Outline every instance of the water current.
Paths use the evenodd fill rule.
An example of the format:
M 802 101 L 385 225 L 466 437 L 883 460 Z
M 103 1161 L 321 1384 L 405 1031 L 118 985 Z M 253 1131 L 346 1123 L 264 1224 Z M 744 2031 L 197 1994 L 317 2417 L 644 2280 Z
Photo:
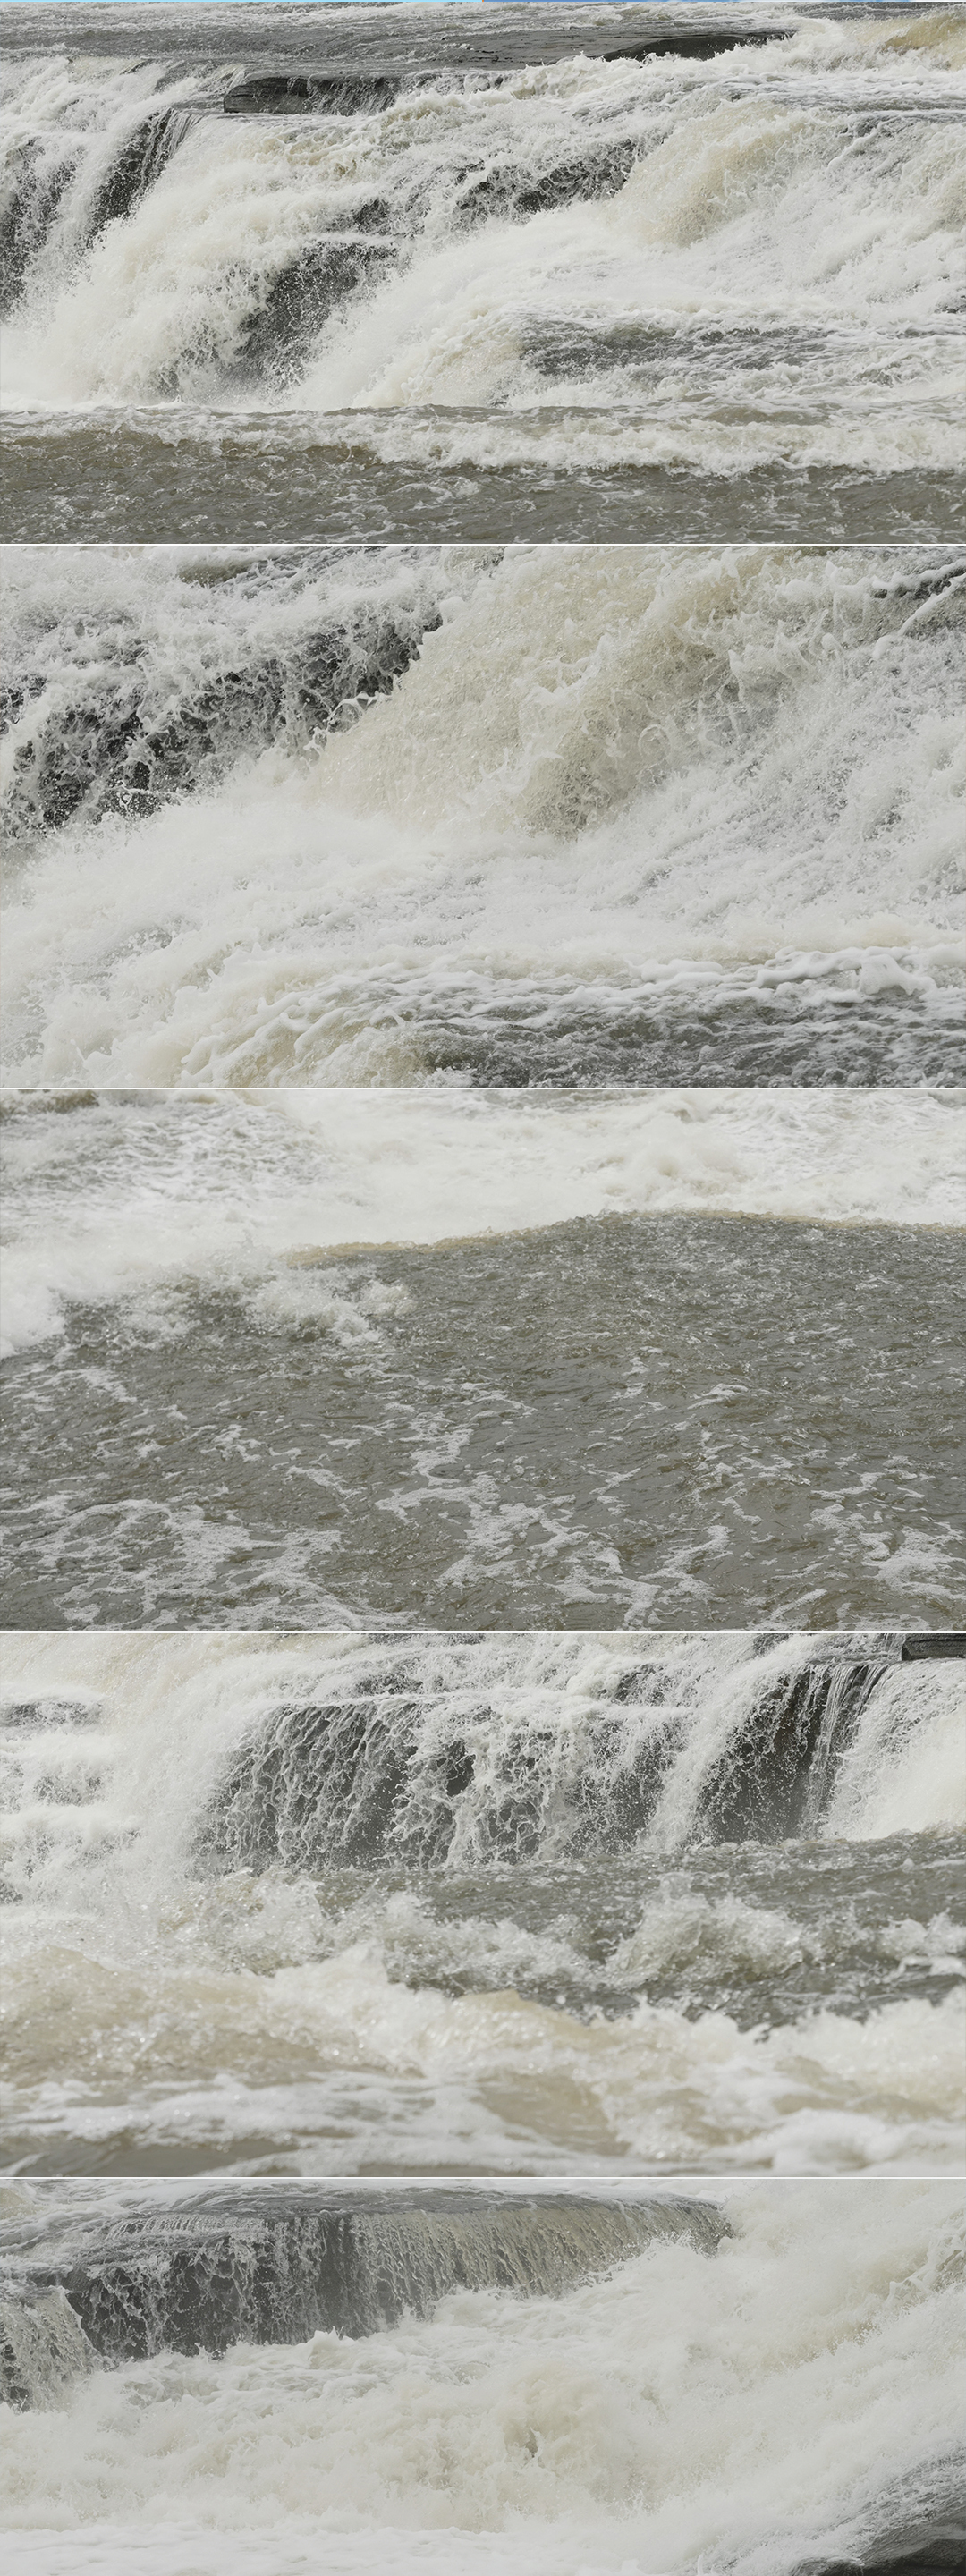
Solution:
M 955 1623 L 958 1614 L 962 1097 L 952 1092 L 404 1093 L 370 1092 L 10 1094 L 4 1126 L 7 1482 L 4 1620 L 11 1627 L 117 1625 L 472 1625 L 786 1621 Z
M 275 550 L 11 548 L 4 563 L 5 1068 L 12 1081 L 524 1086 L 578 1083 L 914 1084 L 963 1078 L 962 556 L 948 549 L 663 548 Z
M 631 0 L 386 6 L 15 4 L 0 6 L 7 70 L 0 137 L 5 575 L 5 1445 L 0 1870 L 4 1923 L 0 2382 L 7 2576 L 473 2576 L 962 2576 L 966 2528 L 956 2395 L 963 2266 L 964 1764 L 961 1505 L 962 831 L 962 9 Z
M 152 7 L 148 56 L 143 8 L 75 3 L 0 11 L 10 58 L 5 115 L 5 524 L 11 537 L 226 541 L 345 536 L 622 540 L 652 537 L 944 538 L 961 525 L 958 228 L 966 30 L 958 10 L 554 5 L 368 8 Z
M 3 1704 L 5 2165 L 17 2173 L 560 2175 L 727 2172 L 910 2173 L 955 2169 L 962 2157 L 964 1927 L 960 1859 L 964 1805 L 963 1640 L 894 1629 L 856 1633 L 509 1634 L 7 1637 Z
M 11 2576 L 236 2575 L 304 2576 L 322 2552 L 330 2576 L 417 2576 L 699 2576 L 954 2575 L 964 2544 L 957 2393 L 963 2221 L 955 2185 L 867 2182 L 845 2186 L 735 2184 L 689 2202 L 634 2186 L 580 2191 L 298 2186 L 97 2188 L 60 2182 L 10 2192 L 5 2319 L 14 2402 L 30 2401 L 6 2446 Z

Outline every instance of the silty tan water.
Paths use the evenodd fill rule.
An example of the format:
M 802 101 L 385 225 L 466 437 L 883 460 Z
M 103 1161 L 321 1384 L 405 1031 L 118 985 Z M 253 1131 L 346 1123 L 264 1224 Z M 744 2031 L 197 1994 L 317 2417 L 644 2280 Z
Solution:
M 588 1627 L 609 1620 L 881 1622 L 901 1610 L 924 1626 L 955 1621 L 959 1595 L 958 1448 L 961 1097 L 951 1091 L 664 1093 L 331 1092 L 10 1094 L 6 1122 L 8 1490 L 4 1617 L 12 1628 L 49 1622 L 53 1597 L 65 1626 L 371 1622 Z
M 59 1636 L 7 1639 L 3 1742 L 6 1821 L 6 2166 L 14 2172 L 569 2175 L 808 2170 L 843 2174 L 954 2171 L 962 2154 L 962 1660 L 903 1659 L 907 1634 L 881 1633 L 298 1636 Z

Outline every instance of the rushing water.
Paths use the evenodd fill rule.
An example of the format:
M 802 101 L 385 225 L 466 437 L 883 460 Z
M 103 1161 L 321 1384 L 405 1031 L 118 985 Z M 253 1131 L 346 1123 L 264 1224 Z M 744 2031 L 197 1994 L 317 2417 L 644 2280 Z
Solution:
M 559 2174 L 944 2170 L 962 2157 L 963 1918 L 959 1836 L 964 1816 L 963 1655 L 903 1659 L 903 1631 L 851 1634 L 435 1635 L 7 1637 L 4 1714 L 6 2165 L 21 2173 Z
M 9 549 L 5 569 L 5 1061 L 10 1079 L 304 1084 L 889 1083 L 954 1080 L 964 1072 L 961 938 L 963 558 L 946 549 L 810 552 L 756 548 L 381 549 L 316 551 Z
M 962 1099 L 952 1092 L 404 1093 L 11 1094 L 5 1123 L 7 1496 L 3 1618 L 18 1626 L 348 1624 L 600 1625 L 792 1619 L 812 1625 L 958 1617 Z
M 963 2547 L 958 2374 L 963 2222 L 955 2185 L 869 2182 L 857 2185 L 732 2186 L 702 2207 L 638 2192 L 344 2191 L 257 2185 L 185 2192 L 158 2184 L 122 2193 L 60 2183 L 11 2195 L 9 2334 L 34 2403 L 6 2446 L 11 2576 L 86 2576 L 87 2570 L 231 2576 L 302 2576 L 323 2557 L 331 2574 L 530 2576 L 784 2576 L 878 2569 L 881 2576 L 954 2576 Z M 372 2270 L 385 2323 L 373 2329 Z
M 965 33 L 956 10 L 523 6 L 300 9 L 152 7 L 148 59 L 143 9 L 7 7 L 5 400 L 8 406 L 6 527 L 12 536 L 224 540 L 351 535 L 620 539 L 649 536 L 942 537 L 961 524 L 956 482 L 960 428 L 957 243 Z
M 609 2271 L 653 2240 L 682 2239 L 707 2256 L 728 2232 L 719 2210 L 698 2200 L 629 2193 L 622 2203 L 603 2195 L 511 2194 L 501 2187 L 403 2191 L 297 2183 L 259 2190 L 214 2186 L 196 2194 L 148 2192 L 134 2209 L 131 2194 L 14 2193 L 31 2211 L 13 2231 L 13 2261 L 3 2286 L 14 2294 L 3 2319 L 14 2347 L 4 2397 L 26 2406 L 49 2394 L 60 2354 L 46 2347 L 37 2305 L 64 2291 L 87 2346 L 84 2361 L 143 2359 L 168 2350 L 223 2352 L 236 2342 L 293 2343 L 318 2330 L 356 2339 L 376 2334 L 410 2314 L 427 2317 L 455 2289 L 509 2290 L 517 2296 L 551 2295 Z

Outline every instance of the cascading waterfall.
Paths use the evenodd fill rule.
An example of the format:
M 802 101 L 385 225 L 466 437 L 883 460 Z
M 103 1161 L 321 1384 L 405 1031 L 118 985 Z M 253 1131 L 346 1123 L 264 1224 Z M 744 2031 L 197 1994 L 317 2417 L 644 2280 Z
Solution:
M 241 522 L 273 537 L 358 529 L 362 482 L 387 534 L 418 537 L 429 521 L 450 535 L 623 538 L 636 529 L 693 537 L 769 522 L 787 534 L 925 535 L 957 526 L 959 139 L 964 35 L 955 13 L 871 10 L 855 22 L 803 11 L 637 12 L 634 32 L 608 8 L 490 8 L 452 28 L 434 7 L 370 26 L 338 9 L 301 22 L 227 6 L 192 30 L 154 11 L 155 59 L 144 62 L 137 20 L 118 20 L 106 55 L 101 11 L 77 3 L 65 17 L 46 11 L 47 52 L 16 15 L 6 125 L 8 288 L 5 369 L 13 527 L 63 533 L 65 489 L 108 537 L 217 536 Z
M 502 1635 L 56 1638 L 10 1642 L 5 1736 L 10 2062 L 7 2164 L 31 2173 L 78 2149 L 122 2173 L 148 2140 L 189 2170 L 311 2171 L 320 2133 L 337 2171 L 608 2173 L 786 2161 L 904 2170 L 956 2152 L 963 1955 L 957 1829 L 963 1810 L 962 1639 L 907 1656 L 906 1631 L 859 1635 Z
M 553 2298 L 628 2261 L 651 2242 L 681 2240 L 710 2255 L 731 2229 L 717 2207 L 673 2196 L 623 2201 L 489 2191 L 373 2191 L 298 2183 L 233 2193 L 224 2186 L 123 2214 L 71 2215 L 7 2227 L 6 2265 L 7 2403 L 43 2403 L 60 2374 L 91 2367 L 91 2354 L 110 2362 L 144 2359 L 163 2351 L 224 2353 L 233 2343 L 299 2343 L 318 2332 L 361 2337 L 384 2331 L 409 2314 L 426 2318 L 454 2291 L 500 2290 L 522 2297 Z
M 5 929 L 11 1468 L 0 1745 L 5 2054 L 0 2353 L 10 2576 L 298 2576 L 321 2549 L 333 2576 L 698 2576 L 962 2576 L 966 2531 L 952 2361 L 962 2326 L 964 1635 L 930 1624 L 958 1613 L 955 1080 L 962 1066 L 959 433 L 962 13 L 725 4 L 166 7 L 129 7 L 0 8 L 10 62 L 0 141 L 7 615 L 0 770 L 10 849 Z
M 966 570 L 955 549 L 852 551 L 667 547 L 531 549 L 11 549 L 7 558 L 3 787 L 9 850 L 5 940 L 5 1060 L 12 1079 L 356 1085 L 609 1082 L 953 1082 L 961 1062 L 962 613 Z
M 34 555 L 38 581 L 17 643 L 12 632 L 4 682 L 5 808 L 11 840 L 31 844 L 77 815 L 90 825 L 112 811 L 139 818 L 174 799 L 206 793 L 225 772 L 276 744 L 303 753 L 321 748 L 331 728 L 347 724 L 400 676 L 428 633 L 442 622 L 439 601 L 451 587 L 436 550 L 329 554 L 249 564 L 242 553 L 183 558 L 177 568 L 154 557 L 138 566 L 81 549 L 63 551 L 58 565 Z M 24 550 L 11 548 L 9 608 L 26 566 Z M 86 575 L 91 587 L 80 618 L 77 605 Z M 152 599 L 152 569 L 160 576 Z
M 714 2559 L 733 2576 L 795 2576 L 804 2567 L 953 2576 L 963 2537 L 957 2385 L 963 2260 L 961 2194 L 954 2183 L 730 2185 L 692 2206 L 634 2185 L 566 2191 L 356 2185 L 351 2193 L 320 2184 L 193 2187 L 164 2182 L 114 2189 L 62 2181 L 17 2189 L 8 2263 L 49 2302 L 63 2279 L 103 2339 L 101 2358 L 21 2412 L 4 2458 L 18 2463 L 8 2514 L 13 2565 L 119 2572 L 140 2557 L 155 2576 L 172 2554 L 209 2576 L 296 2574 L 322 2524 L 325 2552 L 344 2576 L 386 2566 L 394 2576 L 501 2576 L 510 2559 L 523 2576 L 577 2576 L 589 2567 L 688 2576 Z
M 62 2286 L 40 2291 L 26 2289 L 22 2281 L 0 2287 L 0 2399 L 4 2405 L 20 2409 L 53 2405 L 72 2381 L 93 2367 L 93 2349 Z
M 798 202 L 797 274 L 810 273 L 812 338 L 850 309 L 828 256 L 830 225 L 867 213 L 886 168 L 891 180 L 889 319 L 939 323 L 949 298 L 956 143 L 940 119 L 955 99 L 959 48 L 947 21 L 929 44 L 902 53 L 900 28 L 888 27 L 850 48 L 836 28 L 823 65 L 821 33 L 805 26 L 758 50 L 721 46 L 698 72 L 692 51 L 497 70 L 262 74 L 239 80 L 229 65 L 118 64 L 95 80 L 83 54 L 49 69 L 28 56 L 16 65 L 8 101 L 11 288 L 23 335 L 12 361 L 27 390 L 41 320 L 59 346 L 30 388 L 67 401 L 230 391 L 239 378 L 263 400 L 294 380 L 297 401 L 324 409 L 427 400 L 535 407 L 547 400 L 627 404 L 651 377 L 674 369 L 675 323 L 694 363 L 715 363 L 715 288 L 743 291 L 733 362 L 756 364 L 740 340 L 771 322 L 777 270 L 790 265 L 789 219 Z M 648 251 L 665 328 L 626 307 L 632 258 Z M 700 242 L 706 293 L 696 336 L 674 312 Z M 600 323 L 589 321 L 585 271 L 596 253 L 610 272 Z M 852 315 L 864 305 L 872 262 L 867 248 L 851 279 Z M 461 339 L 462 302 L 475 288 L 479 318 L 474 346 Z M 176 280 L 171 243 L 195 245 L 202 250 Z M 503 312 L 489 307 L 495 258 L 505 269 Z M 134 280 L 148 309 L 136 320 Z M 845 97 L 834 97 L 846 56 Z
M 865 1662 L 787 1670 L 763 1688 L 735 1690 L 727 1743 L 694 1760 L 694 1704 L 676 1702 L 673 1677 L 657 1658 L 622 1674 L 615 1706 L 581 1707 L 579 1730 L 563 1721 L 553 1692 L 533 1696 L 523 1715 L 474 1706 L 472 1682 L 428 1705 L 408 1695 L 413 1679 L 404 1666 L 343 1706 L 283 1708 L 255 1732 L 237 1755 L 201 1829 L 199 1852 L 207 1864 L 263 1867 L 275 1859 L 299 1868 L 390 1859 L 405 1867 L 482 1864 L 615 1851 L 649 1840 L 664 1848 L 663 1819 L 682 1841 L 770 1841 L 821 1827 L 832 1804 L 840 1764 L 856 1736 L 863 1710 L 889 1666 Z M 680 1774 L 690 1775 L 691 1812 L 683 1822 Z
M 905 1794 L 913 1829 L 939 1830 L 958 1821 L 955 1775 L 943 1757 L 962 1691 L 963 1637 L 907 1641 L 903 1635 L 770 1638 L 734 1636 L 631 1639 L 418 1638 L 407 1645 L 348 1637 L 289 1650 L 227 1640 L 207 1656 L 175 1654 L 176 1698 L 171 1702 L 165 1649 L 130 1638 L 118 1652 L 140 1702 L 139 1718 L 121 1716 L 117 1693 L 51 1693 L 2 1703 L 11 1896 L 27 1895 L 39 1880 L 56 1903 L 61 1870 L 85 1872 L 106 1841 L 125 1852 L 134 1835 L 138 1876 L 152 1847 L 162 1871 L 375 1866 L 475 1868 L 647 1849 L 667 1855 L 691 1845 L 777 1844 L 796 1834 L 836 1836 L 846 1814 L 849 1840 L 875 1840 Z M 290 1687 L 308 1664 L 316 1690 Z M 177 1724 L 176 1783 L 166 1784 Z M 34 1648 L 9 1649 L 28 1670 Z M 63 1666 L 71 1648 L 45 1650 Z

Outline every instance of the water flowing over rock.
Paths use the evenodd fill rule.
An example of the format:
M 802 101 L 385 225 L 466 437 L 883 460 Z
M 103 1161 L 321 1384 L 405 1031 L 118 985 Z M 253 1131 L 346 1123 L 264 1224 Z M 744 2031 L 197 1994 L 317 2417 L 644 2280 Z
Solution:
M 222 2187 L 117 2220 L 76 2221 L 65 2229 L 41 2230 L 36 2250 L 29 2250 L 30 2226 L 8 2234 L 21 2298 L 7 2301 L 4 2314 L 9 2350 L 8 2403 L 42 2403 L 69 2372 L 90 2368 L 92 2352 L 107 2362 L 146 2358 L 163 2350 L 222 2353 L 234 2342 L 297 2343 L 318 2332 L 361 2337 L 395 2326 L 406 2313 L 426 2316 L 457 2290 L 501 2290 L 519 2297 L 555 2297 L 603 2274 L 654 2242 L 680 2239 L 709 2256 L 732 2229 L 714 2205 L 671 2197 L 622 2203 L 571 2196 L 431 2193 L 370 2192 L 364 2201 L 331 2185 L 280 2184 L 246 2194 Z M 19 2240 L 29 2244 L 17 2262 Z
M 732 539 L 763 529 L 792 540 L 928 538 L 960 529 L 956 118 L 962 98 L 963 26 L 954 11 L 834 13 L 801 10 L 494 6 L 359 16 L 253 16 L 253 0 L 188 20 L 154 6 L 150 62 L 135 13 L 84 5 L 47 0 L 43 17 L 10 11 L 8 188 L 10 525 L 16 536 L 63 536 L 63 491 L 104 539 L 209 542 L 231 525 L 278 540 L 377 525 L 394 538 Z M 322 245 L 373 201 L 384 209 L 385 256 L 324 258 Z
M 955 546 L 897 549 L 365 546 L 13 549 L 4 585 L 3 804 L 11 861 L 5 932 L 4 1066 L 11 1080 L 423 1087 L 440 1080 L 481 1089 L 582 1085 L 955 1086 L 966 1064 L 959 919 L 962 831 L 961 690 L 966 564 Z M 260 368 L 287 384 L 310 312 L 400 257 L 385 199 L 353 193 L 340 218 L 264 277 L 233 338 L 231 364 L 240 393 Z M 566 353 L 551 331 L 532 354 L 550 388 Z M 505 189 L 500 161 L 464 188 Z
M 447 1728 L 445 1705 L 411 1698 L 412 1671 L 373 1678 L 372 1692 L 347 1705 L 282 1709 L 241 1749 L 221 1786 L 199 1838 L 199 1855 L 208 1865 L 265 1867 L 275 1860 L 301 1868 L 392 1859 L 417 1866 L 440 1865 L 454 1851 L 499 1863 L 623 1849 L 648 1836 L 663 1800 L 674 1801 L 674 1768 L 693 1764 L 692 1720 L 682 1707 L 668 1707 L 668 1677 L 646 1664 L 621 1679 L 625 1714 L 589 1713 L 578 1738 L 554 1725 L 551 1705 L 521 1728 L 485 1708 L 461 1706 L 455 1732 Z M 708 1841 L 783 1840 L 789 1833 L 819 1830 L 833 1799 L 838 1770 L 886 1664 L 814 1665 L 767 1684 L 698 1777 L 689 1818 L 690 1831 Z

